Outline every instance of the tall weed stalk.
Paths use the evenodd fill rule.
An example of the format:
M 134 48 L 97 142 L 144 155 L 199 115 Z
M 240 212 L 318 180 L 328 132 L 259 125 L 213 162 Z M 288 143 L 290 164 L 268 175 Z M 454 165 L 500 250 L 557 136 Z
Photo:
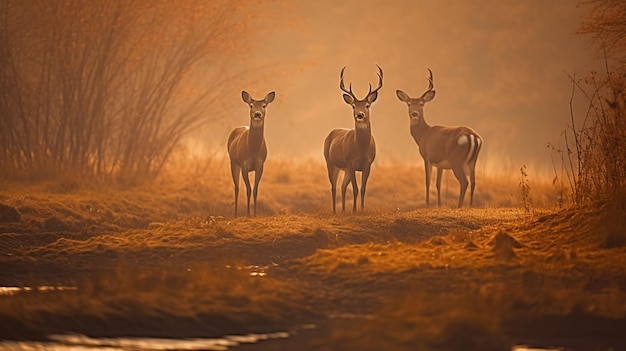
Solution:
M 570 124 L 563 135 L 564 146 L 547 145 L 559 154 L 562 167 L 565 171 L 571 193 L 571 202 L 577 205 L 591 201 L 612 200 L 616 199 L 623 201 L 626 191 L 626 124 L 624 115 L 626 111 L 625 92 L 626 73 L 618 73 L 610 71 L 607 65 L 605 74 L 593 72 L 588 76 L 578 80 L 574 76 L 568 75 L 572 84 L 572 94 L 570 100 Z M 580 124 L 576 124 L 573 105 L 577 93 L 582 96 L 588 105 L 585 116 Z

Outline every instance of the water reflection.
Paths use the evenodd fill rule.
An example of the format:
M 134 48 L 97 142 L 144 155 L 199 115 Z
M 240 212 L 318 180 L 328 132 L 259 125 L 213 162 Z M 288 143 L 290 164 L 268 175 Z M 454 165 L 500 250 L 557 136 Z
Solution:
M 233 269 L 248 271 L 248 275 L 254 277 L 263 277 L 267 276 L 268 270 L 269 272 L 270 266 L 268 265 L 262 266 L 258 265 L 236 266 L 226 265 L 225 267 L 228 269 Z M 277 266 L 276 264 L 272 264 L 273 267 Z
M 23 341 L 0 341 L 0 350 L 44 350 L 65 351 L 110 350 L 114 351 L 123 350 L 153 351 L 158 350 L 198 350 L 225 351 L 242 344 L 252 344 L 262 341 L 288 338 L 290 333 L 284 332 L 275 332 L 277 333 L 237 335 L 231 335 L 218 338 L 173 339 L 155 338 L 93 338 L 79 334 L 63 335 L 49 335 L 50 341 L 43 342 Z
M 53 335 L 49 336 L 50 341 L 0 341 L 0 350 L 17 351 L 37 351 L 41 350 L 64 351 L 100 351 L 104 350 L 119 351 L 125 350 L 146 351 L 179 350 L 188 350 L 227 351 L 243 344 L 253 344 L 269 340 L 285 339 L 290 337 L 288 331 L 262 334 L 230 335 L 219 338 L 201 338 L 179 339 L 153 338 L 92 338 L 81 334 L 59 335 Z M 563 351 L 565 348 L 551 347 L 535 347 L 523 345 L 515 345 L 510 351 Z M 300 326 L 302 330 L 317 329 L 315 324 Z
M 551 347 L 547 348 L 539 347 L 534 347 L 522 345 L 518 345 L 513 347 L 511 351 L 562 351 L 565 349 L 561 348 Z
M 15 295 L 19 293 L 36 292 L 65 291 L 74 290 L 78 289 L 76 287 L 68 286 L 49 286 L 27 287 L 13 287 L 5 286 L 0 288 L 0 296 L 5 295 Z

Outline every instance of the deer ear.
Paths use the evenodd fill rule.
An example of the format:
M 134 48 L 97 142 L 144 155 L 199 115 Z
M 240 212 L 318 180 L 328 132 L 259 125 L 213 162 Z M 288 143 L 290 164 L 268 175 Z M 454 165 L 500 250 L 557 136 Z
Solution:
M 399 100 L 404 102 L 408 102 L 410 99 L 410 97 L 404 91 L 400 90 L 396 90 L 396 94 Z
M 435 90 L 430 90 L 426 92 L 421 96 L 421 98 L 424 102 L 428 102 L 432 100 L 435 96 Z
M 350 105 L 352 105 L 354 101 L 353 97 L 347 94 L 343 94 L 343 98 L 346 103 Z
M 370 104 L 376 101 L 376 100 L 378 96 L 378 92 L 376 91 L 372 93 L 370 93 L 367 97 L 367 99 Z
M 242 97 L 243 101 L 249 104 L 252 100 L 252 98 L 248 92 L 244 91 L 242 91 Z
M 275 92 L 271 91 L 273 92 L 268 93 L 264 99 L 265 103 L 268 104 L 272 102 L 274 100 L 275 96 Z

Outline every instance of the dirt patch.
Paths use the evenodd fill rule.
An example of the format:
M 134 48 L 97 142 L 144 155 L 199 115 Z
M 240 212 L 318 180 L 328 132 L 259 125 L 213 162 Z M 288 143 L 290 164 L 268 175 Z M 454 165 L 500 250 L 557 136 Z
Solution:
M 523 245 L 509 234 L 501 230 L 496 234 L 489 240 L 488 244 L 493 246 L 493 251 L 497 259 L 502 260 L 509 261 L 517 259 L 514 249 L 519 249 Z
M 0 223 L 19 222 L 21 219 L 21 215 L 16 208 L 0 203 Z

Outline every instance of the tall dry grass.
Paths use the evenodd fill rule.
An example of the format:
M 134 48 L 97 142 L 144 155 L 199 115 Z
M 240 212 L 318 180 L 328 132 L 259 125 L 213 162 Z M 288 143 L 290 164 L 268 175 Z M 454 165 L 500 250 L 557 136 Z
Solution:
M 331 212 L 330 186 L 325 165 L 321 159 L 312 159 L 296 160 L 269 154 L 259 189 L 258 203 L 260 215 Z M 157 181 L 158 186 L 175 189 L 180 195 L 198 193 L 204 194 L 210 215 L 231 216 L 233 212 L 234 194 L 228 159 L 224 152 L 216 151 L 204 157 L 196 156 L 192 159 L 182 156 L 165 169 L 162 175 Z M 423 166 L 417 163 L 383 162 L 374 162 L 368 184 L 365 205 L 367 211 L 407 211 L 425 207 L 425 179 Z M 519 187 L 519 169 L 512 169 L 508 172 L 500 171 L 498 175 L 491 175 L 485 171 L 478 171 L 475 198 L 475 208 L 520 207 L 530 209 L 557 208 L 559 192 L 548 180 L 534 174 L 529 166 L 526 182 L 531 190 L 525 191 Z M 446 171 L 442 180 L 442 207 L 456 207 L 459 193 L 459 184 L 451 172 Z M 346 201 L 347 212 L 351 212 L 352 195 L 349 189 Z M 245 205 L 246 198 L 245 191 L 241 191 L 239 203 Z M 436 190 L 433 183 L 431 187 L 431 196 L 436 196 Z M 341 198 L 339 194 L 337 198 L 340 204 Z
M 570 105 L 576 97 L 581 95 L 588 105 L 587 112 L 581 122 L 577 122 L 576 116 L 571 112 L 570 124 L 563 137 L 564 141 L 563 147 L 550 146 L 558 155 L 559 166 L 555 166 L 555 181 L 563 182 L 567 179 L 572 202 L 578 205 L 592 201 L 615 200 L 623 202 L 626 196 L 626 93 L 626 72 L 611 72 L 608 67 L 604 75 L 593 71 L 589 76 L 578 79 L 571 77 L 573 90 Z M 561 168 L 560 175 L 556 168 Z
M 575 97 L 583 100 L 588 106 L 587 112 L 581 123 L 575 124 L 577 116 L 571 115 L 571 126 L 564 136 L 565 147 L 557 150 L 560 155 L 561 162 L 565 164 L 565 175 L 570 185 L 573 203 L 579 204 L 607 200 L 617 205 L 620 210 L 624 210 L 626 201 L 626 40 L 626 5 L 625 1 L 603 0 L 586 0 L 579 3 L 589 11 L 581 20 L 578 33 L 588 36 L 599 55 L 604 58 L 604 72 L 593 72 L 579 80 L 571 77 L 572 84 L 572 97 L 570 107 Z

